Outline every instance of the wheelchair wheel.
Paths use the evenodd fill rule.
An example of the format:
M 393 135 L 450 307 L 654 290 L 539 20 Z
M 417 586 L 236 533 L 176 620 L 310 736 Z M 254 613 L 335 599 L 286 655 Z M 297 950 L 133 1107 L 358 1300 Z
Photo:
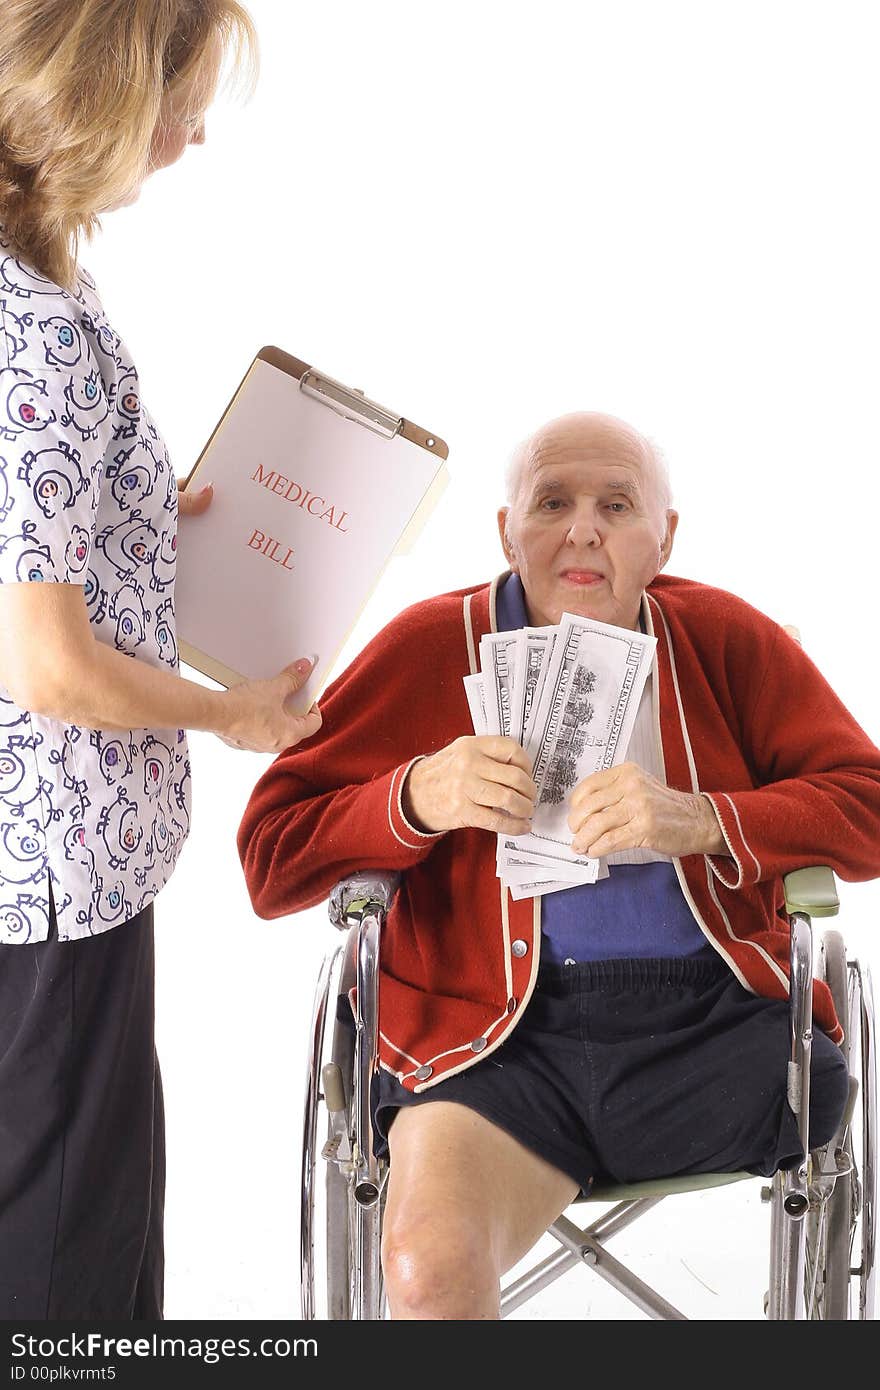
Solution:
M 324 1185 L 325 1205 L 327 1318 L 331 1320 L 349 1320 L 352 1315 L 352 1289 L 350 1211 L 350 1183 L 336 1162 L 324 1159 Z M 336 1021 L 332 1040 L 330 1065 L 322 1068 L 323 1097 L 327 1111 L 327 1142 L 333 1139 L 326 1102 L 329 1091 L 335 1109 L 341 1109 L 346 1118 L 346 1128 L 350 1135 L 351 1085 L 354 1062 L 354 1044 L 352 1032 Z
M 331 1252 L 316 1239 L 322 1227 L 327 1194 L 324 1182 L 325 1171 L 335 1170 L 335 1165 L 326 1164 L 321 1148 L 326 1127 L 326 1112 L 322 1087 L 322 1070 L 326 1059 L 325 1046 L 328 1042 L 327 1018 L 329 1001 L 336 999 L 343 952 L 342 945 L 327 956 L 321 969 L 314 997 L 306 1081 L 304 1122 L 301 1165 L 301 1209 L 300 1232 L 301 1270 L 301 1311 L 304 1321 L 324 1316 L 324 1297 L 319 1310 L 318 1290 L 326 1294 L 325 1267 L 318 1268 L 322 1255 L 329 1264 L 332 1260 Z
M 302 1158 L 301 1248 L 302 1252 L 302 1315 L 304 1319 L 346 1320 L 383 1317 L 384 1301 L 379 1254 L 381 1200 L 370 1206 L 357 1200 L 352 1166 L 347 1160 L 355 1130 L 354 1118 L 355 1032 L 348 1014 L 347 994 L 352 982 L 352 957 L 357 931 L 353 934 L 327 958 L 318 981 L 313 1014 Z
M 845 1033 L 842 1049 L 850 1074 L 850 1103 L 837 1135 L 825 1148 L 814 1153 L 809 1209 L 806 1215 L 805 1304 L 807 1317 L 824 1321 L 873 1318 L 874 1175 L 873 1070 L 869 1028 L 871 1023 L 870 982 L 866 993 L 858 962 L 847 963 L 844 941 L 838 931 L 825 932 L 822 950 L 823 973 Z
M 346 1175 L 334 1161 L 327 1161 L 325 1176 L 325 1210 L 327 1315 L 329 1320 L 378 1320 L 384 1316 L 385 1298 L 380 1256 L 381 1226 L 385 1194 L 384 1181 L 377 1201 L 365 1200 L 352 1175 Z M 331 1064 L 323 1069 L 323 1088 L 326 1107 L 344 1115 L 347 1135 L 354 1136 L 354 1090 L 355 1062 L 354 1033 L 348 1022 L 337 1019 L 333 1040 Z M 340 998 L 341 1007 L 348 1008 L 344 993 Z

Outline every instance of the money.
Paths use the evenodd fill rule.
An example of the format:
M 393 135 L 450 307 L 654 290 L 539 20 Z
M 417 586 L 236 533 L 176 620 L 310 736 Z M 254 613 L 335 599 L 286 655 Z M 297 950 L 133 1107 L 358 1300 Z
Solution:
M 575 855 L 573 860 L 545 850 L 537 851 L 524 849 L 522 845 L 522 837 L 516 838 L 499 834 L 497 844 L 496 859 L 499 864 L 519 865 L 528 864 L 554 870 L 556 876 L 568 878 L 573 881 L 592 881 L 600 861 L 582 855 Z
M 526 628 L 519 631 L 516 647 L 512 729 L 514 735 L 523 746 L 527 746 L 558 631 L 555 627 L 542 628 Z
M 481 638 L 480 653 L 483 678 L 484 704 L 488 733 L 508 736 L 512 735 L 512 705 L 515 659 L 518 633 L 491 633 Z
M 521 852 L 550 852 L 573 863 L 578 857 L 571 848 L 571 833 L 568 823 L 571 791 L 587 776 L 620 763 L 625 757 L 642 693 L 650 671 L 656 645 L 654 637 L 571 615 L 563 615 L 526 751 L 532 760 L 537 796 L 531 834 L 518 838 Z
M 488 733 L 483 682 L 484 678 L 481 672 L 464 677 L 464 683 L 467 701 L 475 734 L 484 735 Z
M 585 777 L 624 761 L 642 693 L 654 658 L 656 638 L 575 615 L 563 614 L 558 626 L 488 634 L 480 640 L 481 672 L 463 678 L 474 731 L 514 737 L 527 751 L 538 793 L 531 832 L 520 836 L 499 835 L 496 857 L 498 875 L 516 900 L 595 881 L 608 873 L 601 861 L 573 852 L 568 821 L 571 793 Z
M 558 881 L 538 879 L 532 882 L 522 883 L 506 883 L 512 898 L 517 901 L 542 895 L 550 892 L 563 891 L 573 886 L 571 882 L 563 880 Z

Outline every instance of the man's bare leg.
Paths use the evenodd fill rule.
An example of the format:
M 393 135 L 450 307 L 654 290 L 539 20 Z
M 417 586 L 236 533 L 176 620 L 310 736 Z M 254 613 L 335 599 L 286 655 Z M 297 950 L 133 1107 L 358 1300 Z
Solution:
M 500 1317 L 500 1279 L 531 1247 L 578 1193 L 577 1183 L 494 1124 L 461 1104 L 440 1101 L 398 1111 L 389 1131 L 391 1164 L 383 1233 L 382 1255 L 386 1289 L 393 1319 L 496 1319 Z

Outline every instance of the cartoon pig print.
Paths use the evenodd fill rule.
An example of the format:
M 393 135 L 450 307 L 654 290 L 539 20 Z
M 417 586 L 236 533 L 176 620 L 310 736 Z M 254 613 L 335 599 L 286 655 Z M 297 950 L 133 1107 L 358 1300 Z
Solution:
M 114 425 L 114 435 L 115 439 L 132 438 L 137 434 L 141 418 L 141 406 L 137 373 L 131 368 L 119 378 L 117 385 L 116 408 L 118 423 Z
M 99 731 L 92 731 L 90 738 L 92 745 L 99 750 L 99 763 L 102 774 L 108 786 L 114 785 L 131 775 L 132 765 L 129 754 L 121 740 L 117 739 L 105 740 L 105 736 Z
M 38 838 L 40 827 L 36 819 L 24 822 L 0 824 L 0 834 L 6 854 L 4 866 L 4 880 L 15 883 L 38 882 L 43 876 L 46 855 Z
M 138 823 L 138 804 L 128 802 L 124 789 L 120 787 L 117 791 L 117 802 L 103 808 L 99 816 L 97 827 L 104 841 L 109 857 L 110 867 L 114 869 L 125 869 L 132 854 L 136 852 L 143 837 L 143 831 Z
M 38 379 L 25 369 L 5 368 L 0 370 L 0 438 L 15 442 L 23 433 L 39 433 L 55 421 L 57 417 L 48 402 L 48 391 L 45 379 Z
M 176 570 L 177 552 L 177 525 L 163 531 L 160 543 L 153 561 L 152 572 L 150 587 L 160 594 L 174 584 Z
M 0 316 L 0 343 L 5 339 L 7 363 L 11 366 L 15 357 L 28 346 L 24 331 L 33 325 L 33 313 L 24 314 L 20 317 L 12 313 L 7 307 Z M 12 329 L 13 323 L 21 336 L 16 336 Z
M 107 591 L 102 587 L 93 569 L 89 568 L 86 575 L 84 586 L 84 596 L 90 620 L 94 624 L 101 624 L 106 614 L 108 599 Z
M 91 314 L 87 312 L 81 315 L 81 322 L 84 329 L 93 336 L 95 344 L 100 351 L 118 365 L 119 361 L 118 353 L 121 342 L 120 337 L 107 324 L 100 321 Z
M 144 589 L 133 579 L 128 579 L 111 597 L 109 608 L 109 618 L 116 621 L 115 645 L 119 650 L 131 653 L 144 642 L 146 634 L 147 615 L 143 602 Z
M 87 846 L 84 826 L 80 824 L 74 824 L 66 832 L 63 840 L 65 857 L 70 862 L 77 863 L 86 868 L 90 879 L 95 879 L 95 857 L 91 849 Z
M 23 761 L 9 750 L 0 750 L 0 798 L 12 803 L 12 793 L 20 786 L 25 774 L 25 766 Z
M 0 454 L 0 522 L 4 522 L 15 506 L 15 500 L 10 497 L 7 473 L 9 466 L 6 460 Z
M 134 450 L 122 451 L 105 470 L 105 478 L 111 482 L 112 495 L 123 512 L 136 507 L 153 492 L 153 476 L 150 470 L 142 464 L 128 462 Z
M 0 288 L 4 288 L 20 298 L 28 299 L 35 295 L 57 295 L 58 287 L 51 281 L 34 270 L 25 266 L 11 255 L 0 260 Z
M 54 562 L 47 546 L 38 546 L 31 541 L 37 527 L 30 521 L 24 521 L 21 532 L 9 537 L 0 537 L 0 555 L 8 547 L 15 552 L 19 552 L 16 562 L 16 576 L 20 582 L 41 582 L 57 578 Z
M 89 558 L 90 548 L 89 533 L 83 528 L 75 525 L 72 529 L 71 538 L 65 549 L 65 566 L 71 576 L 80 574 L 85 567 Z
M 159 606 L 156 615 L 156 624 L 155 635 L 160 660 L 171 668 L 176 670 L 179 664 L 178 651 L 173 622 L 173 601 L 169 598 Z
M 110 402 L 97 372 L 93 370 L 82 376 L 73 376 L 63 392 L 69 406 L 62 418 L 62 424 L 75 427 L 84 440 L 98 439 L 100 427 L 110 414 Z
M 119 579 L 124 579 L 133 575 L 140 567 L 151 565 L 158 545 L 158 535 L 154 528 L 135 511 L 132 516 L 113 526 L 107 527 L 96 537 L 96 545 L 104 554 L 109 564 L 113 566 Z
M 127 920 L 131 913 L 131 905 L 125 895 L 125 885 L 120 881 L 111 884 L 105 888 L 101 880 L 98 887 L 94 890 L 93 898 L 98 916 L 105 922 L 110 923 Z
M 62 316 L 54 316 L 39 322 L 38 326 L 43 336 L 43 342 L 46 364 L 50 365 L 70 368 L 78 364 L 83 354 L 83 345 L 81 333 L 72 321 Z
M 174 759 L 172 750 L 150 734 L 141 746 L 144 757 L 144 793 L 149 798 L 158 797 L 171 775 Z
M 47 519 L 51 519 L 61 511 L 72 506 L 79 495 L 89 489 L 90 481 L 84 474 L 80 466 L 81 454 L 62 440 L 57 447 L 24 453 L 18 477 L 32 487 L 35 502 Z

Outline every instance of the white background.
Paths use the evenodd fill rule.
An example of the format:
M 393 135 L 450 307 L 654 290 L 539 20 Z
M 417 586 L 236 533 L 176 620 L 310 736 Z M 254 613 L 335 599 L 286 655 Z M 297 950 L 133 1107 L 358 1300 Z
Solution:
M 880 737 L 876 657 L 878 216 L 876 198 L 877 86 L 867 4 L 753 3 L 735 5 L 447 0 L 441 7 L 398 0 L 306 6 L 252 0 L 264 53 L 258 92 L 246 107 L 220 99 L 208 119 L 208 144 L 148 183 L 138 204 L 106 219 L 104 233 L 83 256 L 139 366 L 146 398 L 184 475 L 256 349 L 274 342 L 403 413 L 449 441 L 451 484 L 411 558 L 395 560 L 354 636 L 350 656 L 402 606 L 430 593 L 480 582 L 504 568 L 493 522 L 509 447 L 547 418 L 580 407 L 613 411 L 657 439 L 668 453 L 681 522 L 670 571 L 731 589 L 778 619 L 799 624 L 808 651 L 875 741 Z M 298 1162 L 306 1036 L 315 973 L 334 935 L 320 910 L 267 924 L 252 916 L 233 839 L 250 788 L 270 759 L 233 752 L 208 735 L 192 736 L 196 812 L 190 845 L 158 905 L 158 1029 L 168 1102 L 168 1316 L 229 1318 L 298 1316 Z M 761 1317 L 765 1215 L 752 1183 L 721 1197 L 667 1204 L 615 1245 L 703 1318 Z M 575 1272 L 534 1310 L 541 1317 L 629 1316 L 628 1306 Z M 877 886 L 843 886 L 846 935 L 864 959 L 876 958 Z

